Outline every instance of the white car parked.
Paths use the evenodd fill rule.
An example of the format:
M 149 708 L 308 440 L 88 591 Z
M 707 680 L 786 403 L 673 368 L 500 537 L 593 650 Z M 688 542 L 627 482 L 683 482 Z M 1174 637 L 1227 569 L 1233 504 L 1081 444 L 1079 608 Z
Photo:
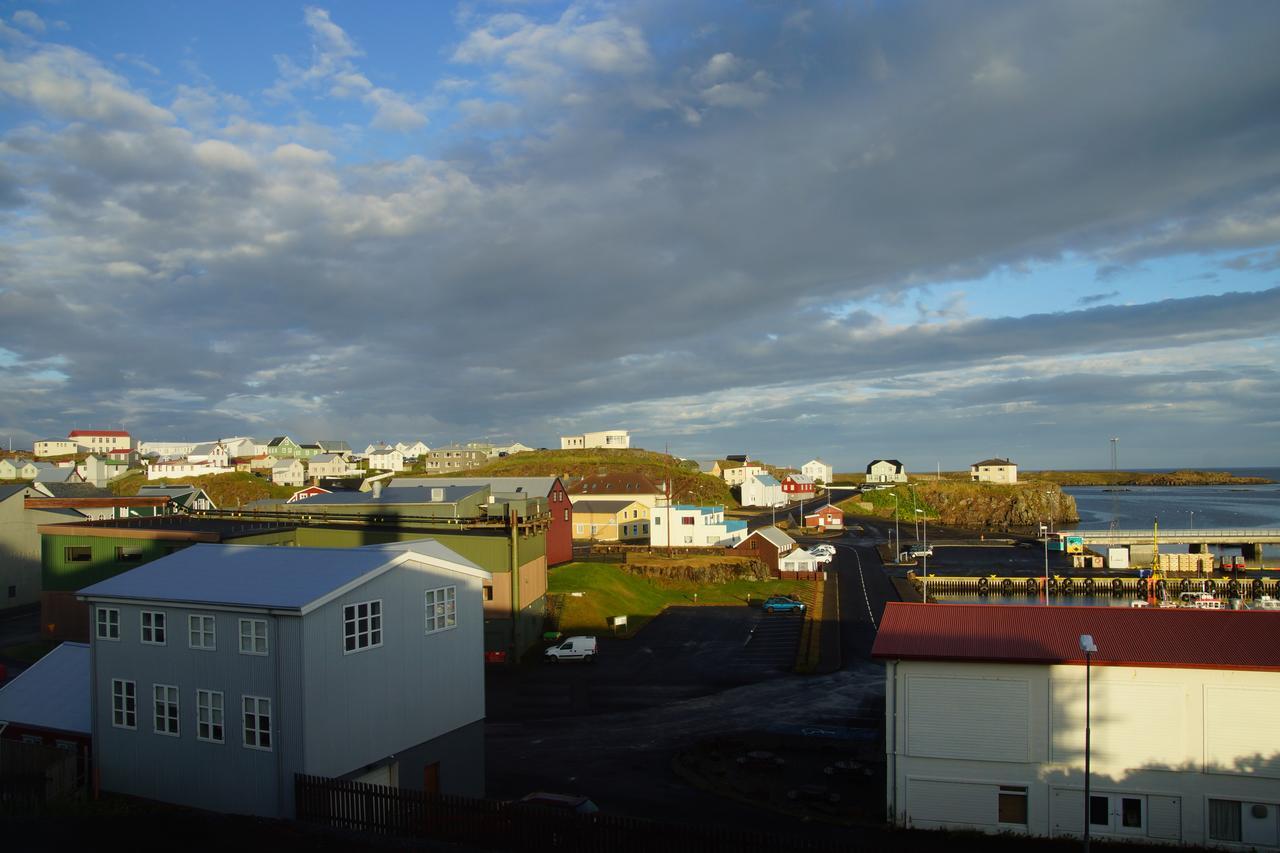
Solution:
M 597 653 L 597 638 L 585 636 L 574 636 L 566 639 L 562 642 L 546 649 L 544 653 L 546 661 L 551 662 L 570 660 L 580 660 L 594 664 Z

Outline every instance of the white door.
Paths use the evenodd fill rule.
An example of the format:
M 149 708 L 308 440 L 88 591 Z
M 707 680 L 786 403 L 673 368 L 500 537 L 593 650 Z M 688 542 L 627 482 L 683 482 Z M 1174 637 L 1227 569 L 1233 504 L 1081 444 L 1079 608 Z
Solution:
M 1090 833 L 1101 833 L 1131 835 L 1147 835 L 1147 805 L 1145 796 L 1122 794 L 1091 794 L 1089 811 Z

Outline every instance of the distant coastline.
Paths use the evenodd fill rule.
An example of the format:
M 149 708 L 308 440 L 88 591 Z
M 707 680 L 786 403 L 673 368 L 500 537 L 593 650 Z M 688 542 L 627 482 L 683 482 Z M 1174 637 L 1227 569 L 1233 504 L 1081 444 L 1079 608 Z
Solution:
M 1260 476 L 1238 476 L 1228 471 L 1184 470 L 1163 471 L 1028 471 L 1021 474 L 1024 479 L 1050 482 L 1060 486 L 1142 486 L 1165 487 L 1190 486 L 1242 486 L 1275 484 L 1275 480 Z

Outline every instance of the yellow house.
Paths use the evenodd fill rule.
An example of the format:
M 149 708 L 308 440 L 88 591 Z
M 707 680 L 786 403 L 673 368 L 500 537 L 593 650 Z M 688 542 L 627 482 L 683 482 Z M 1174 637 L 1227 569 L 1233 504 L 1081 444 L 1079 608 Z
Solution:
M 580 540 L 631 542 L 649 542 L 650 509 L 643 502 L 632 500 L 581 500 L 573 503 L 573 538 Z

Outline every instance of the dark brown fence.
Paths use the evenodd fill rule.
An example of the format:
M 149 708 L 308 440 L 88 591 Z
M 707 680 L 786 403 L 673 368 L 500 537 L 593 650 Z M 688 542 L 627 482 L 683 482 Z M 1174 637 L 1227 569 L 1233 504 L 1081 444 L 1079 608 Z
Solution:
M 0 815 L 19 815 L 34 814 L 50 799 L 75 794 L 81 787 L 81 780 L 77 771 L 77 756 L 75 752 L 41 745 L 9 740 L 0 741 Z
M 479 848 L 528 851 L 553 850 L 563 853 L 622 853 L 661 850 L 665 853 L 775 853 L 781 849 L 804 853 L 835 853 L 848 850 L 848 844 L 708 826 L 669 824 L 643 819 L 601 814 L 580 815 L 513 803 L 433 794 L 298 774 L 294 777 L 297 819 L 352 830 L 361 830 L 380 834 L 425 837 Z

